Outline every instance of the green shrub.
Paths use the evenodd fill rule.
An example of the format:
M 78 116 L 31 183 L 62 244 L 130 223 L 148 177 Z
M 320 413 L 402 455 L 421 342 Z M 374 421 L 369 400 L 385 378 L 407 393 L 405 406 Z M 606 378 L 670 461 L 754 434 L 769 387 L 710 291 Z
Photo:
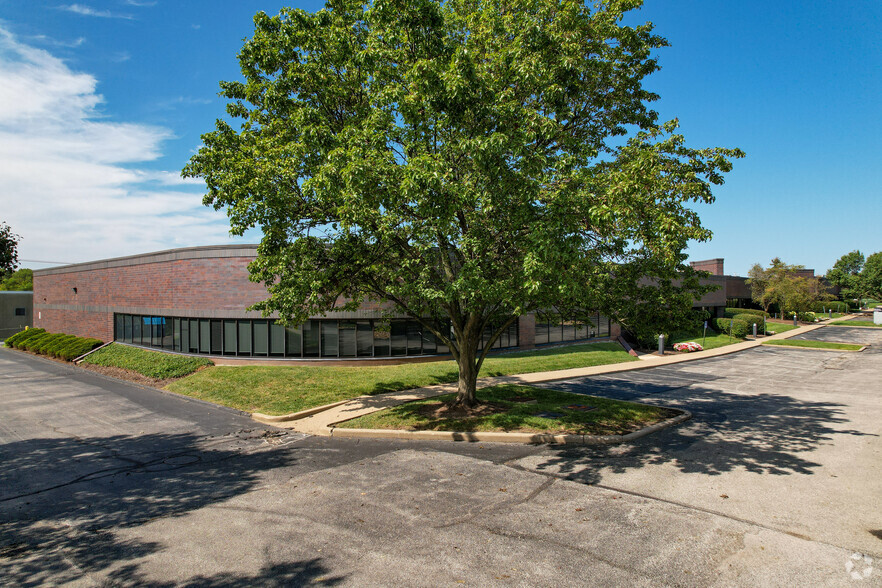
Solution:
M 15 334 L 7 338 L 5 342 L 7 346 L 15 348 L 19 343 L 28 339 L 29 338 L 36 336 L 45 332 L 45 330 L 40 328 L 34 329 L 26 329 Z
M 40 345 L 46 340 L 51 337 L 52 333 L 45 332 L 32 337 L 31 337 L 21 342 L 18 346 L 19 349 L 23 349 L 31 352 L 35 348 Z
M 70 341 L 77 339 L 75 335 L 58 334 L 42 345 L 39 352 L 51 357 L 56 357 L 59 350 L 65 347 Z
M 752 325 L 757 324 L 759 330 L 762 330 L 764 322 L 764 316 L 754 314 L 746 313 L 745 313 L 735 315 L 731 318 L 737 321 L 743 321 L 749 325 L 749 332 L 752 333 Z
M 853 307 L 853 303 L 838 301 L 826 301 L 816 303 L 813 308 L 814 312 L 819 313 L 828 312 L 831 310 L 837 313 L 845 313 L 849 311 L 850 306 Z
M 736 316 L 745 314 L 754 315 L 761 317 L 767 317 L 768 319 L 769 314 L 761 310 L 755 309 L 731 308 L 726 308 L 724 311 L 724 317 L 730 319 Z
M 13 347 L 69 361 L 101 345 L 102 341 L 92 338 L 85 338 L 62 333 L 49 333 L 42 329 L 29 329 L 13 336 Z
M 104 343 L 100 340 L 92 338 L 80 338 L 78 337 L 74 340 L 69 342 L 56 353 L 56 357 L 66 361 L 70 361 L 98 347 Z
M 100 350 L 84 359 L 84 363 L 128 369 L 149 377 L 157 379 L 165 379 L 182 377 L 194 372 L 203 366 L 213 364 L 209 359 L 178 355 L 156 351 L 151 351 L 114 343 Z
M 737 338 L 745 338 L 752 329 L 752 322 L 750 325 L 743 320 L 737 320 L 733 318 L 725 318 L 720 318 L 714 319 L 714 327 L 718 332 L 727 334 Z

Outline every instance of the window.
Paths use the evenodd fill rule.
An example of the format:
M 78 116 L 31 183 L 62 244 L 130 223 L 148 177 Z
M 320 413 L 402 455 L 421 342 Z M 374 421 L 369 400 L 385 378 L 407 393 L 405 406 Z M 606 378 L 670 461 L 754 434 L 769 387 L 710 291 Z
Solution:
M 327 320 L 325 321 L 320 321 L 321 327 L 321 345 L 322 349 L 321 353 L 322 357 L 337 357 L 339 353 L 338 325 L 336 320 Z
M 284 355 L 285 349 L 285 330 L 284 326 L 274 323 L 270 324 L 270 355 L 275 356 L 280 356 Z
M 223 351 L 224 355 L 235 355 L 237 352 L 237 328 L 235 320 L 224 320 L 224 336 Z
M 345 321 L 341 320 L 339 323 L 339 357 L 356 357 L 357 342 L 356 339 L 357 324 L 353 321 Z
M 303 357 L 317 357 L 321 354 L 319 353 L 320 345 L 320 334 L 318 321 L 309 320 L 302 325 L 303 351 Z
M 22 307 L 16 307 L 14 313 L 15 311 L 15 316 L 26 316 L 26 308 Z
M 391 322 L 387 320 L 379 320 L 374 321 L 373 332 L 374 357 L 385 357 L 389 356 L 391 351 L 390 347 L 391 337 Z
M 268 338 L 269 336 L 268 321 L 253 321 L 253 338 L 254 346 L 253 351 L 254 355 L 263 356 L 268 356 Z

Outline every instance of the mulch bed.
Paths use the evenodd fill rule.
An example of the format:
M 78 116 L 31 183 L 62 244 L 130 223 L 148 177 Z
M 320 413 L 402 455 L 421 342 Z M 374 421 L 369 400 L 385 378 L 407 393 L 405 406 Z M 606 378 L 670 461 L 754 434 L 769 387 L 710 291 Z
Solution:
M 454 407 L 442 402 L 420 405 L 416 412 L 423 416 L 436 419 L 461 419 L 479 417 L 506 412 L 510 408 L 497 403 L 481 403 L 473 407 L 469 408 L 458 406 Z
M 132 370 L 123 369 L 123 368 L 81 363 L 78 367 L 118 379 L 124 380 L 148 387 L 159 388 L 163 388 L 178 378 L 158 379 L 149 377 Z

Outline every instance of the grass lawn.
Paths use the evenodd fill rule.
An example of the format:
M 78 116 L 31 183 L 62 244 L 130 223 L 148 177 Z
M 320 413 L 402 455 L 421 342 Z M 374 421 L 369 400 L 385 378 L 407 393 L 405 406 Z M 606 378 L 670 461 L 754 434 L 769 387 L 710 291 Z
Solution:
M 807 348 L 826 349 L 856 351 L 861 349 L 862 345 L 811 340 L 804 340 L 787 339 L 783 340 L 775 340 L 764 342 L 763 345 L 770 345 Z
M 460 431 L 465 432 L 483 431 L 609 435 L 626 434 L 676 415 L 676 411 L 639 404 L 520 385 L 501 385 L 478 390 L 478 397 L 484 404 L 477 415 L 446 414 L 446 403 L 453 399 L 453 394 L 404 404 L 341 423 L 337 427 L 350 428 Z
M 836 321 L 829 323 L 830 325 L 843 326 L 875 327 L 882 327 L 882 325 L 877 325 L 871 320 L 848 320 L 844 321 Z
M 151 378 L 160 379 L 178 378 L 192 373 L 204 366 L 212 365 L 211 361 L 203 358 L 184 356 L 146 350 L 114 343 L 84 358 L 83 363 L 108 367 L 116 367 L 131 370 Z
M 767 320 L 766 323 L 766 335 L 776 334 L 788 331 L 798 328 L 797 326 L 794 326 L 792 321 L 786 322 L 771 322 Z
M 691 334 L 685 333 L 674 333 L 670 341 L 666 343 L 666 347 L 670 348 L 676 343 L 695 342 L 701 345 L 706 350 L 713 349 L 745 341 L 736 337 L 730 337 L 729 335 L 717 333 L 709 328 L 705 339 L 702 335 L 702 330 Z
M 167 388 L 172 391 L 246 411 L 279 415 L 302 410 L 360 396 L 410 389 L 429 385 L 456 381 L 458 372 L 454 360 L 377 367 L 366 361 L 362 367 L 310 365 L 211 367 L 172 383 Z M 522 352 L 514 352 L 488 357 L 482 367 L 481 376 L 510 375 L 636 361 L 616 343 L 601 342 Z

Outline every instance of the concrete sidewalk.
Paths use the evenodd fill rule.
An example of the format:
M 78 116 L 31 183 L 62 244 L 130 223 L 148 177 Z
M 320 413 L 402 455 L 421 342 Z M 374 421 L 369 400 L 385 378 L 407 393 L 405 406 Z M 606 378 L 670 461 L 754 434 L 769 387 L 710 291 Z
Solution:
M 334 424 L 411 401 L 420 400 L 453 392 L 457 389 L 456 382 L 379 395 L 361 396 L 351 400 L 311 409 L 290 415 L 274 416 L 253 413 L 252 417 L 257 421 L 311 435 L 328 436 L 332 434 Z M 480 378 L 477 383 L 478 389 L 503 384 L 531 384 L 636 370 L 721 356 L 757 347 L 765 341 L 788 338 L 824 327 L 822 323 L 802 327 L 760 339 L 747 341 L 705 351 L 683 354 L 659 356 L 655 355 L 643 356 L 641 361 L 505 376 Z

